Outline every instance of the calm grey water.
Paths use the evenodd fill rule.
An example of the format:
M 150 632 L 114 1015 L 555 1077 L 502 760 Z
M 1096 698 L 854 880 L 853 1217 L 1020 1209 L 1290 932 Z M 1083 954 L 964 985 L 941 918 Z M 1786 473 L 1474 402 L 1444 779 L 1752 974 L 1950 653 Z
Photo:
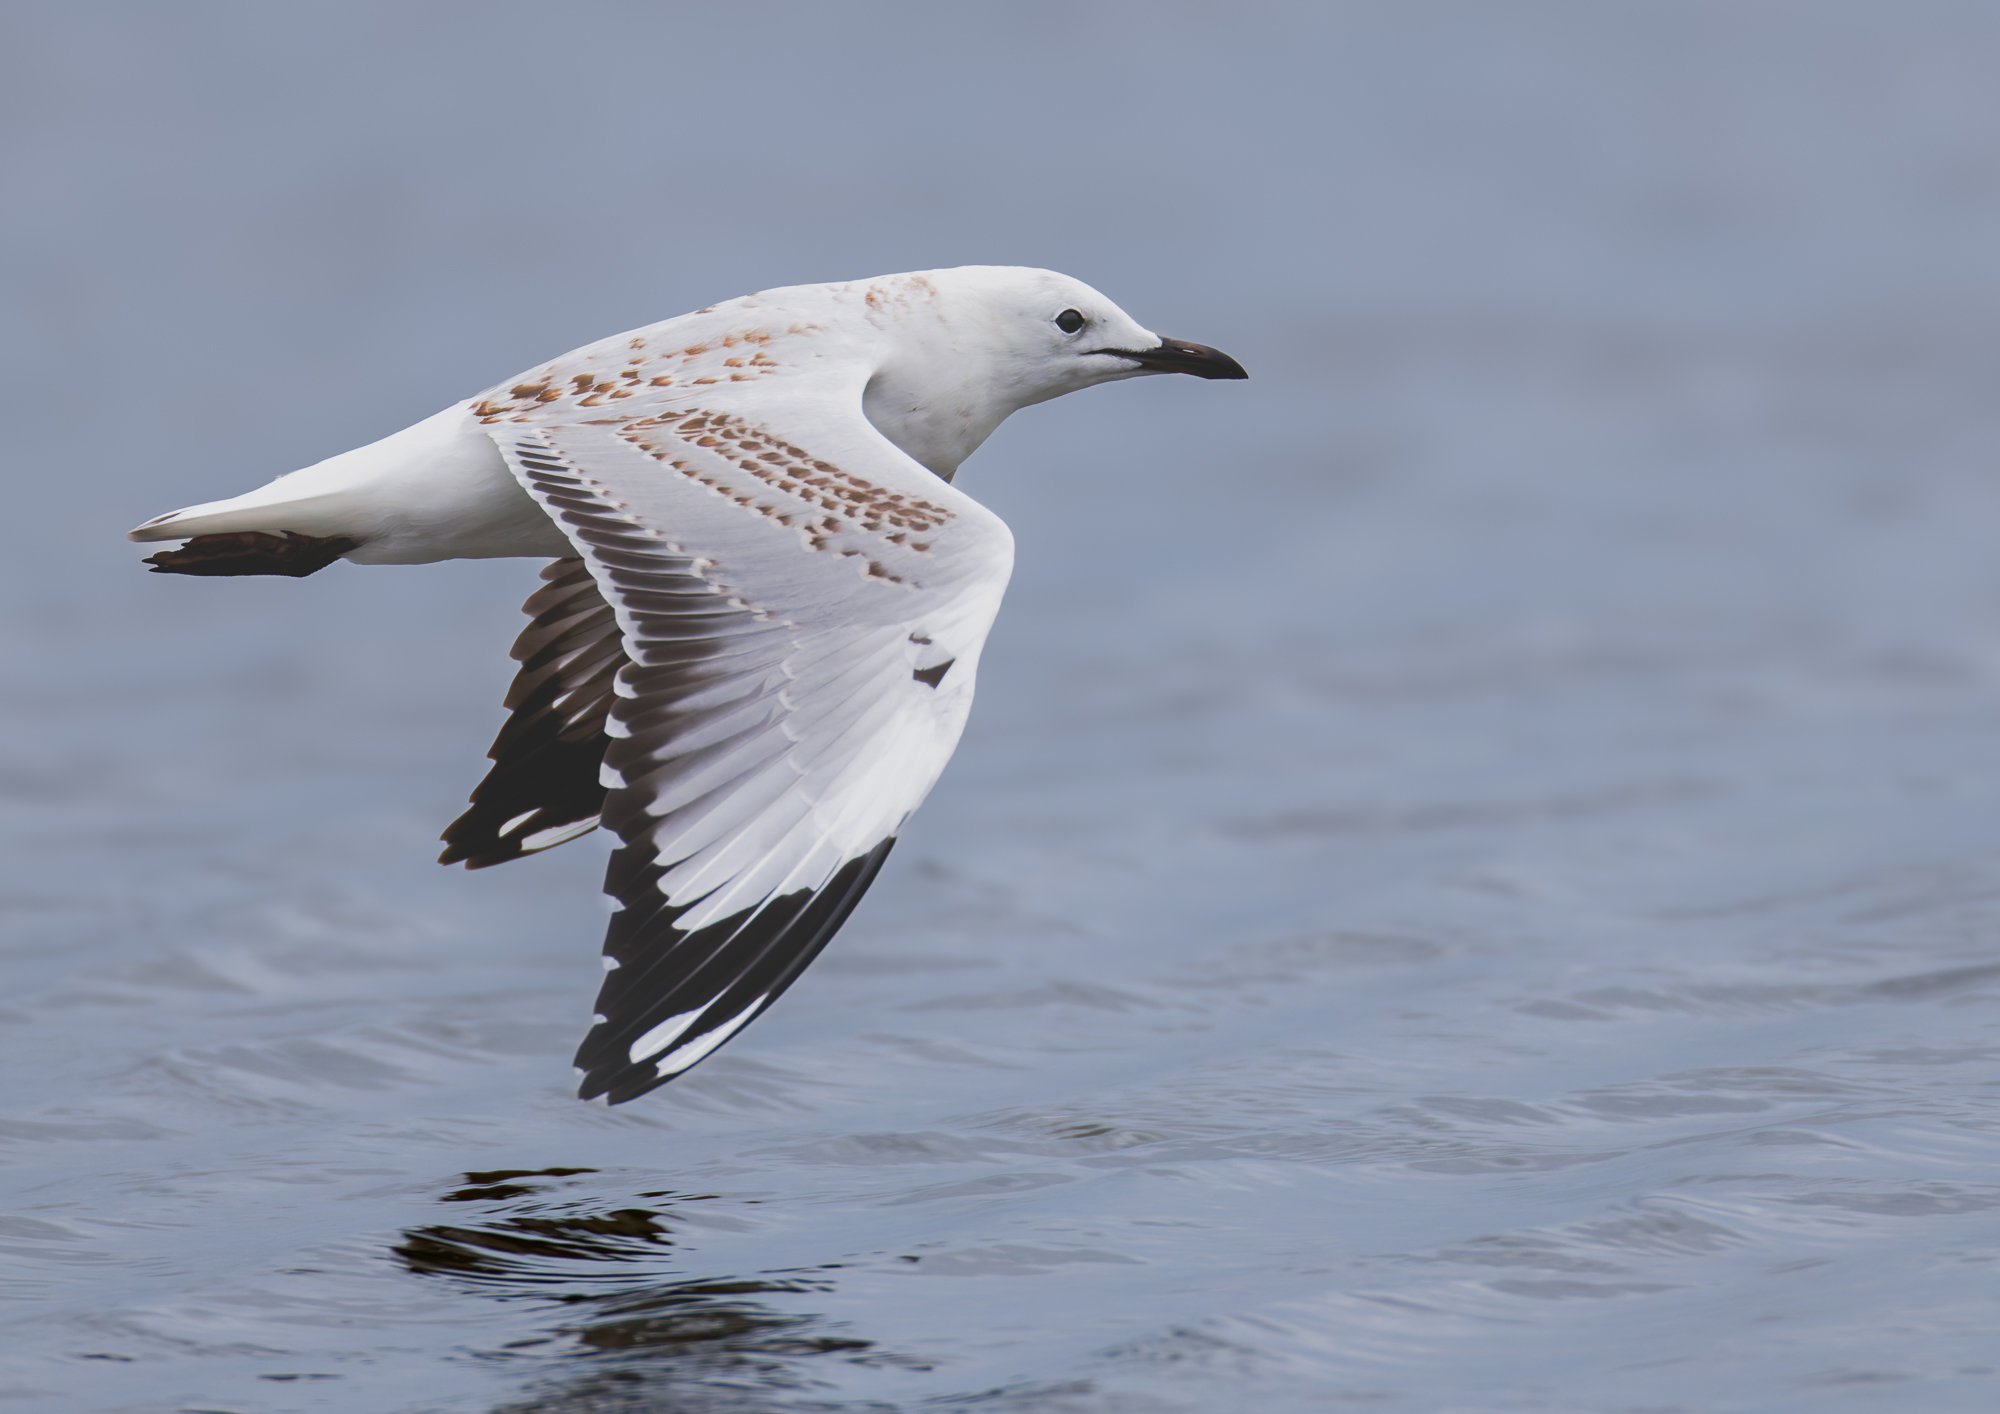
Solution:
M 2000 1396 L 2000 150 L 2000 11 L 1948 3 L 672 5 L 65 3 L 5 6 L 7 579 L 0 684 L 4 1409 L 442 1414 L 680 1411 L 1645 1411 L 1989 1411 Z M 148 577 L 124 528 L 368 440 L 584 340 L 762 286 L 977 261 L 1048 264 L 1093 281 L 1154 327 L 1238 354 L 1250 384 L 1148 379 L 1023 413 L 961 479 L 1015 524 L 1023 556 L 962 752 L 854 922 L 782 1005 L 690 1078 L 615 1112 L 574 1103 L 568 1062 L 598 983 L 600 839 L 478 875 L 430 863 L 495 727 L 530 562 L 330 570 L 305 582 Z

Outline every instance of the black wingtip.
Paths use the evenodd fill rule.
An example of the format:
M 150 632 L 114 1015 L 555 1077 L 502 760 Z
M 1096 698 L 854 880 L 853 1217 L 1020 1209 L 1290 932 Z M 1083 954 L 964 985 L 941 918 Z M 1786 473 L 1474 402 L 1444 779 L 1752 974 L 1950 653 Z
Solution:
M 493 867 L 563 843 L 595 828 L 608 794 L 599 773 L 608 740 L 603 730 L 617 674 L 627 661 L 615 622 L 580 558 L 557 559 L 541 572 L 545 584 L 523 606 L 532 617 L 512 651 L 521 666 L 507 700 L 511 713 L 488 754 L 493 764 L 470 798 L 471 806 L 443 832 L 440 865 L 463 864 L 470 870 Z
M 658 1065 L 728 1023 L 732 1037 L 778 998 L 825 947 L 852 912 L 880 870 L 896 840 L 892 835 L 863 855 L 850 859 L 819 889 L 782 896 L 690 933 L 673 928 L 673 921 L 688 910 L 663 904 L 648 911 L 636 896 L 656 889 L 657 866 L 650 866 L 636 879 L 628 879 L 629 863 L 614 853 L 607 875 L 607 890 L 626 900 L 626 909 L 614 917 L 604 952 L 621 964 L 605 978 L 596 1009 L 605 1019 L 592 1028 L 577 1051 L 575 1064 L 585 1072 L 577 1093 L 583 1100 L 605 1097 L 612 1106 L 633 1100 L 684 1074 L 692 1065 L 661 1076 Z M 699 1009 L 704 1015 L 665 1051 L 633 1061 L 631 1045 L 662 1020 Z

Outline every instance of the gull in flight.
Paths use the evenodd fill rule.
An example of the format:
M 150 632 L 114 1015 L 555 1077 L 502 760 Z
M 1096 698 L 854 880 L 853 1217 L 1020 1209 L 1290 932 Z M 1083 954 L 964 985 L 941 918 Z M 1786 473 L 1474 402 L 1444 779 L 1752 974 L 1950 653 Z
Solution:
M 512 655 L 520 662 L 488 773 L 445 836 L 444 862 L 486 868 L 572 839 L 602 824 L 619 836 L 604 885 L 613 905 L 596 1019 L 577 1055 L 583 1098 L 623 1103 L 687 1071 L 770 1006 L 844 923 L 956 746 L 972 701 L 976 664 L 1011 570 L 1012 538 L 1004 522 L 951 483 L 958 466 L 1013 411 L 1092 385 L 1159 372 L 1242 380 L 1243 368 L 1215 349 L 1150 333 L 1090 286 L 1048 270 L 976 266 L 763 291 L 590 344 L 382 440 L 286 475 L 251 493 L 162 515 L 129 533 L 134 541 L 185 541 L 147 559 L 159 573 L 308 575 L 340 558 L 367 565 L 511 556 L 551 557 Z

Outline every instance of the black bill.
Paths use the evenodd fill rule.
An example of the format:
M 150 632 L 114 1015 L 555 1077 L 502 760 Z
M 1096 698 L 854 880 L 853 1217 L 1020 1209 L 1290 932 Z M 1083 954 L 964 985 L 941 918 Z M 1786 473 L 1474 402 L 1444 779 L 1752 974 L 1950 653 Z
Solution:
M 1243 380 L 1249 375 L 1235 359 L 1211 347 L 1172 338 L 1163 338 L 1159 348 L 1147 350 L 1103 350 L 1099 352 L 1130 360 L 1150 371 L 1169 373 L 1184 373 L 1207 379 Z

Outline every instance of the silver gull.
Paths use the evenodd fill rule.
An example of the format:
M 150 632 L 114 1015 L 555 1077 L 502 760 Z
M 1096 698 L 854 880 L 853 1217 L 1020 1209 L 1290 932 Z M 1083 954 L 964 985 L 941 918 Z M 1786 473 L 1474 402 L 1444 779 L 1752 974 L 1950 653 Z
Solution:
M 162 573 L 307 575 L 330 563 L 397 564 L 505 556 L 551 557 L 513 656 L 521 662 L 489 773 L 445 838 L 444 862 L 484 868 L 572 839 L 602 823 L 618 835 L 604 887 L 614 904 L 596 1020 L 578 1052 L 582 1097 L 625 1102 L 683 1073 L 740 1031 L 792 983 L 848 917 L 955 748 L 972 702 L 976 664 L 1011 570 L 1012 539 L 1003 521 L 950 483 L 959 465 L 1013 411 L 1092 385 L 1159 372 L 1241 380 L 1242 367 L 1215 349 L 1151 334 L 1091 287 L 1048 270 L 978 266 L 764 291 L 589 344 L 382 440 L 290 474 L 247 494 L 150 519 L 130 539 L 187 542 L 148 559 Z

